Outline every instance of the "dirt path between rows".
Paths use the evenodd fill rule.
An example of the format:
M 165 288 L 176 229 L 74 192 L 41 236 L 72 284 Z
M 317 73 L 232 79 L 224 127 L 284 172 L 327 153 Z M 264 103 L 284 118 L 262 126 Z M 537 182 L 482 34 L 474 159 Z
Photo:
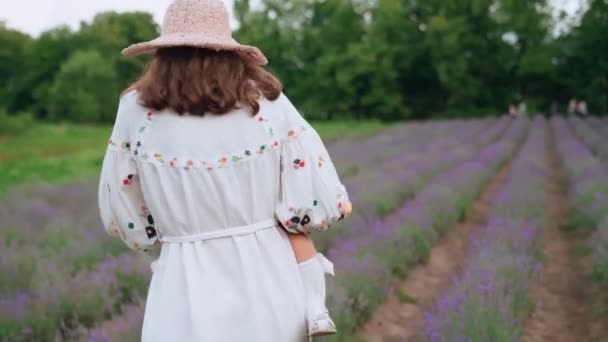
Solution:
M 411 270 L 406 279 L 396 285 L 396 294 L 390 296 L 387 301 L 377 309 L 370 320 L 359 330 L 358 335 L 366 341 L 372 342 L 389 341 L 406 341 L 411 342 L 425 340 L 423 336 L 423 313 L 433 305 L 441 292 L 450 285 L 450 278 L 455 272 L 459 272 L 465 259 L 471 233 L 486 223 L 488 212 L 491 206 L 491 201 L 504 184 L 510 171 L 512 157 L 499 171 L 482 193 L 475 201 L 464 221 L 455 225 L 444 237 L 435 244 L 431 251 L 429 259 L 425 263 L 418 265 Z M 398 299 L 406 297 L 413 299 L 405 301 Z M 515 157 L 521 147 L 521 143 L 516 150 Z
M 586 342 L 598 340 L 592 336 L 599 330 L 592 321 L 589 310 L 592 298 L 588 279 L 589 269 L 589 262 L 576 253 L 576 248 L 582 244 L 587 242 L 588 234 L 561 231 L 560 226 L 565 223 L 570 212 L 570 204 L 563 184 L 561 180 L 562 170 L 555 146 L 553 132 L 548 125 L 547 146 L 547 153 L 549 165 L 549 177 L 547 185 L 548 203 L 548 221 L 544 233 L 543 246 L 544 266 L 533 293 L 533 302 L 537 306 L 526 324 L 525 340 L 532 342 L 541 341 L 562 342 Z

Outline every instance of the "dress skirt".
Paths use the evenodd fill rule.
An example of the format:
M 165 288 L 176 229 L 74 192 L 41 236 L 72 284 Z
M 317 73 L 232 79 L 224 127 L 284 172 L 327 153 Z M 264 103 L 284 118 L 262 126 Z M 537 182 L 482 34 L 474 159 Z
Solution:
M 163 243 L 160 258 L 153 265 L 153 274 L 147 299 L 142 334 L 142 342 L 197 342 L 201 341 L 218 342 L 290 342 L 307 341 L 303 285 L 300 278 L 296 259 L 285 232 L 273 224 L 269 227 L 243 227 L 204 236 L 179 238 L 174 241 L 167 237 Z

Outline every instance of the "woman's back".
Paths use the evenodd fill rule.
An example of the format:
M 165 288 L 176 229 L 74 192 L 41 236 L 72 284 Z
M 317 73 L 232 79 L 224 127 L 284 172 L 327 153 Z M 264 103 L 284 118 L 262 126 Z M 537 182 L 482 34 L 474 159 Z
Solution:
M 248 110 L 238 109 L 221 116 L 210 115 L 202 116 L 187 115 L 181 116 L 168 110 L 151 112 L 137 103 L 137 92 L 132 92 L 125 95 L 122 100 L 126 115 L 132 116 L 133 123 L 130 127 L 128 137 L 112 137 L 116 141 L 129 141 L 136 158 L 143 195 L 148 208 L 154 215 L 155 226 L 158 233 L 168 237 L 208 233 L 213 230 L 249 225 L 261 221 L 273 219 L 279 192 L 280 145 L 287 142 L 287 115 L 283 97 L 274 101 L 260 100 L 260 113 L 254 117 Z
M 329 155 L 319 136 L 282 93 L 280 82 L 262 66 L 268 62 L 259 49 L 239 44 L 231 37 L 227 11 L 221 0 L 175 0 L 167 11 L 161 37 L 129 47 L 122 52 L 131 55 L 151 52 L 155 55 L 141 78 L 121 97 L 117 117 L 102 167 L 99 190 L 100 213 L 107 232 L 120 238 L 131 248 L 153 256 L 153 275 L 148 293 L 142 335 L 142 341 L 302 341 L 308 335 L 335 334 L 336 328 L 325 307 L 325 273 L 333 273 L 331 262 L 315 252 L 309 233 L 328 229 L 331 223 L 344 218 L 352 208 Z
M 295 142 L 290 136 L 305 123 L 297 113 L 292 111 L 288 100 L 283 96 L 274 101 L 260 100 L 260 114 L 253 116 L 247 110 L 238 110 L 219 116 L 180 116 L 169 110 L 154 112 L 139 105 L 137 92 L 129 92 L 122 97 L 115 127 L 110 142 L 110 151 L 104 163 L 100 192 L 102 212 L 111 211 L 107 217 L 118 217 L 134 235 L 122 237 L 136 249 L 143 247 L 150 238 L 164 242 L 160 257 L 155 265 L 147 303 L 143 340 L 165 341 L 172 340 L 194 341 L 203 340 L 261 341 L 278 338 L 283 341 L 297 341 L 305 338 L 303 302 L 300 298 L 301 285 L 286 234 L 276 228 L 275 211 L 279 198 L 281 146 Z M 284 322 L 271 330 L 252 317 Z M 122 176 L 122 189 L 107 188 L 102 185 Z M 234 330 L 217 322 L 239 321 L 240 328 Z M 144 225 L 146 234 L 135 235 Z M 290 125 L 300 125 L 293 130 L 285 129 Z M 269 307 L 277 316 L 270 317 Z M 191 324 L 195 321 L 198 328 L 193 330 Z M 117 234 L 126 234 L 117 227 Z

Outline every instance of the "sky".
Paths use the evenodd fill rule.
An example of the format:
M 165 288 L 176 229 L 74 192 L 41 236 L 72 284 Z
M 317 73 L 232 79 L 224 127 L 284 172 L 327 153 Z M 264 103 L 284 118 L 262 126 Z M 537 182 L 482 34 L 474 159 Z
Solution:
M 66 24 L 77 30 L 81 21 L 90 21 L 95 14 L 103 11 L 112 10 L 121 12 L 125 11 L 142 10 L 153 13 L 157 22 L 161 23 L 166 8 L 172 0 L 0 0 L 0 20 L 5 20 L 8 26 L 30 34 L 36 36 L 41 32 L 59 25 Z M 573 14 L 580 6 L 581 0 L 551 0 L 556 7 Z M 225 0 L 230 10 L 232 6 L 232 0 Z

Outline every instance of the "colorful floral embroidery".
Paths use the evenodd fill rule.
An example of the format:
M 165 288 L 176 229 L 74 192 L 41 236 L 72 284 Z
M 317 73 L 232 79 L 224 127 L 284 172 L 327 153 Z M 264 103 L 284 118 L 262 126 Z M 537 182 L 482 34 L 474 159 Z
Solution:
M 257 152 L 259 154 L 264 154 L 264 153 L 266 150 L 267 145 L 264 144 L 263 146 L 262 144 Z
M 130 185 L 131 182 L 134 176 L 133 174 L 129 174 L 123 181 L 123 185 Z
M 212 162 L 201 160 L 196 160 L 190 157 L 179 158 L 174 156 L 167 164 L 165 160 L 161 152 L 149 153 L 140 149 L 144 144 L 141 140 L 137 141 L 134 155 L 142 160 L 164 164 L 165 163 L 172 167 L 180 167 L 186 170 L 197 168 L 203 168 L 209 170 L 225 167 L 242 162 L 243 161 L 249 159 L 255 155 L 263 155 L 270 150 L 279 148 L 281 145 L 281 141 L 273 138 L 270 142 L 260 145 L 257 150 L 246 150 L 241 154 L 235 154 L 221 157 Z M 261 115 L 253 117 L 259 122 L 264 125 L 266 130 L 270 137 L 274 136 L 274 129 L 270 124 L 270 120 Z M 300 132 L 304 132 L 309 129 L 305 126 L 301 126 L 297 129 L 292 129 L 288 131 L 287 138 L 291 140 L 297 139 Z M 147 113 L 147 119 L 139 128 L 139 132 L 142 133 L 148 129 L 152 124 L 153 112 Z M 294 163 L 294 167 L 301 168 L 305 166 L 305 161 L 300 161 L 296 166 Z M 320 158 L 320 164 L 324 161 Z
M 294 166 L 294 169 L 297 170 L 301 168 L 305 167 L 305 163 L 304 161 L 299 159 L 295 159 L 293 162 Z
M 134 152 L 134 154 L 136 157 L 139 153 L 139 149 L 142 145 L 140 141 L 139 140 L 136 144 L 136 148 Z
M 186 162 L 186 166 L 184 167 L 187 171 L 188 170 L 193 167 L 194 163 L 192 160 L 187 160 Z
M 274 131 L 273 127 L 269 124 L 270 121 L 266 118 L 260 115 L 257 116 L 257 121 L 263 124 L 263 125 L 265 129 L 271 137 L 274 136 Z
M 148 112 L 147 115 L 147 120 L 139 127 L 138 131 L 139 133 L 143 133 L 147 130 L 151 123 L 153 114 L 152 112 Z
M 225 166 L 227 164 L 228 160 L 228 158 L 226 157 L 221 157 L 223 158 L 219 159 L 218 163 L 222 166 Z
M 129 141 L 123 141 L 120 145 L 116 143 L 117 142 L 112 139 L 109 139 L 108 144 L 111 147 L 115 149 L 121 149 L 128 152 L 130 149 L 131 145 Z
M 151 226 L 147 226 L 149 227 L 146 227 L 146 233 L 148 237 L 149 238 L 151 239 L 156 237 L 157 235 L 155 228 Z

